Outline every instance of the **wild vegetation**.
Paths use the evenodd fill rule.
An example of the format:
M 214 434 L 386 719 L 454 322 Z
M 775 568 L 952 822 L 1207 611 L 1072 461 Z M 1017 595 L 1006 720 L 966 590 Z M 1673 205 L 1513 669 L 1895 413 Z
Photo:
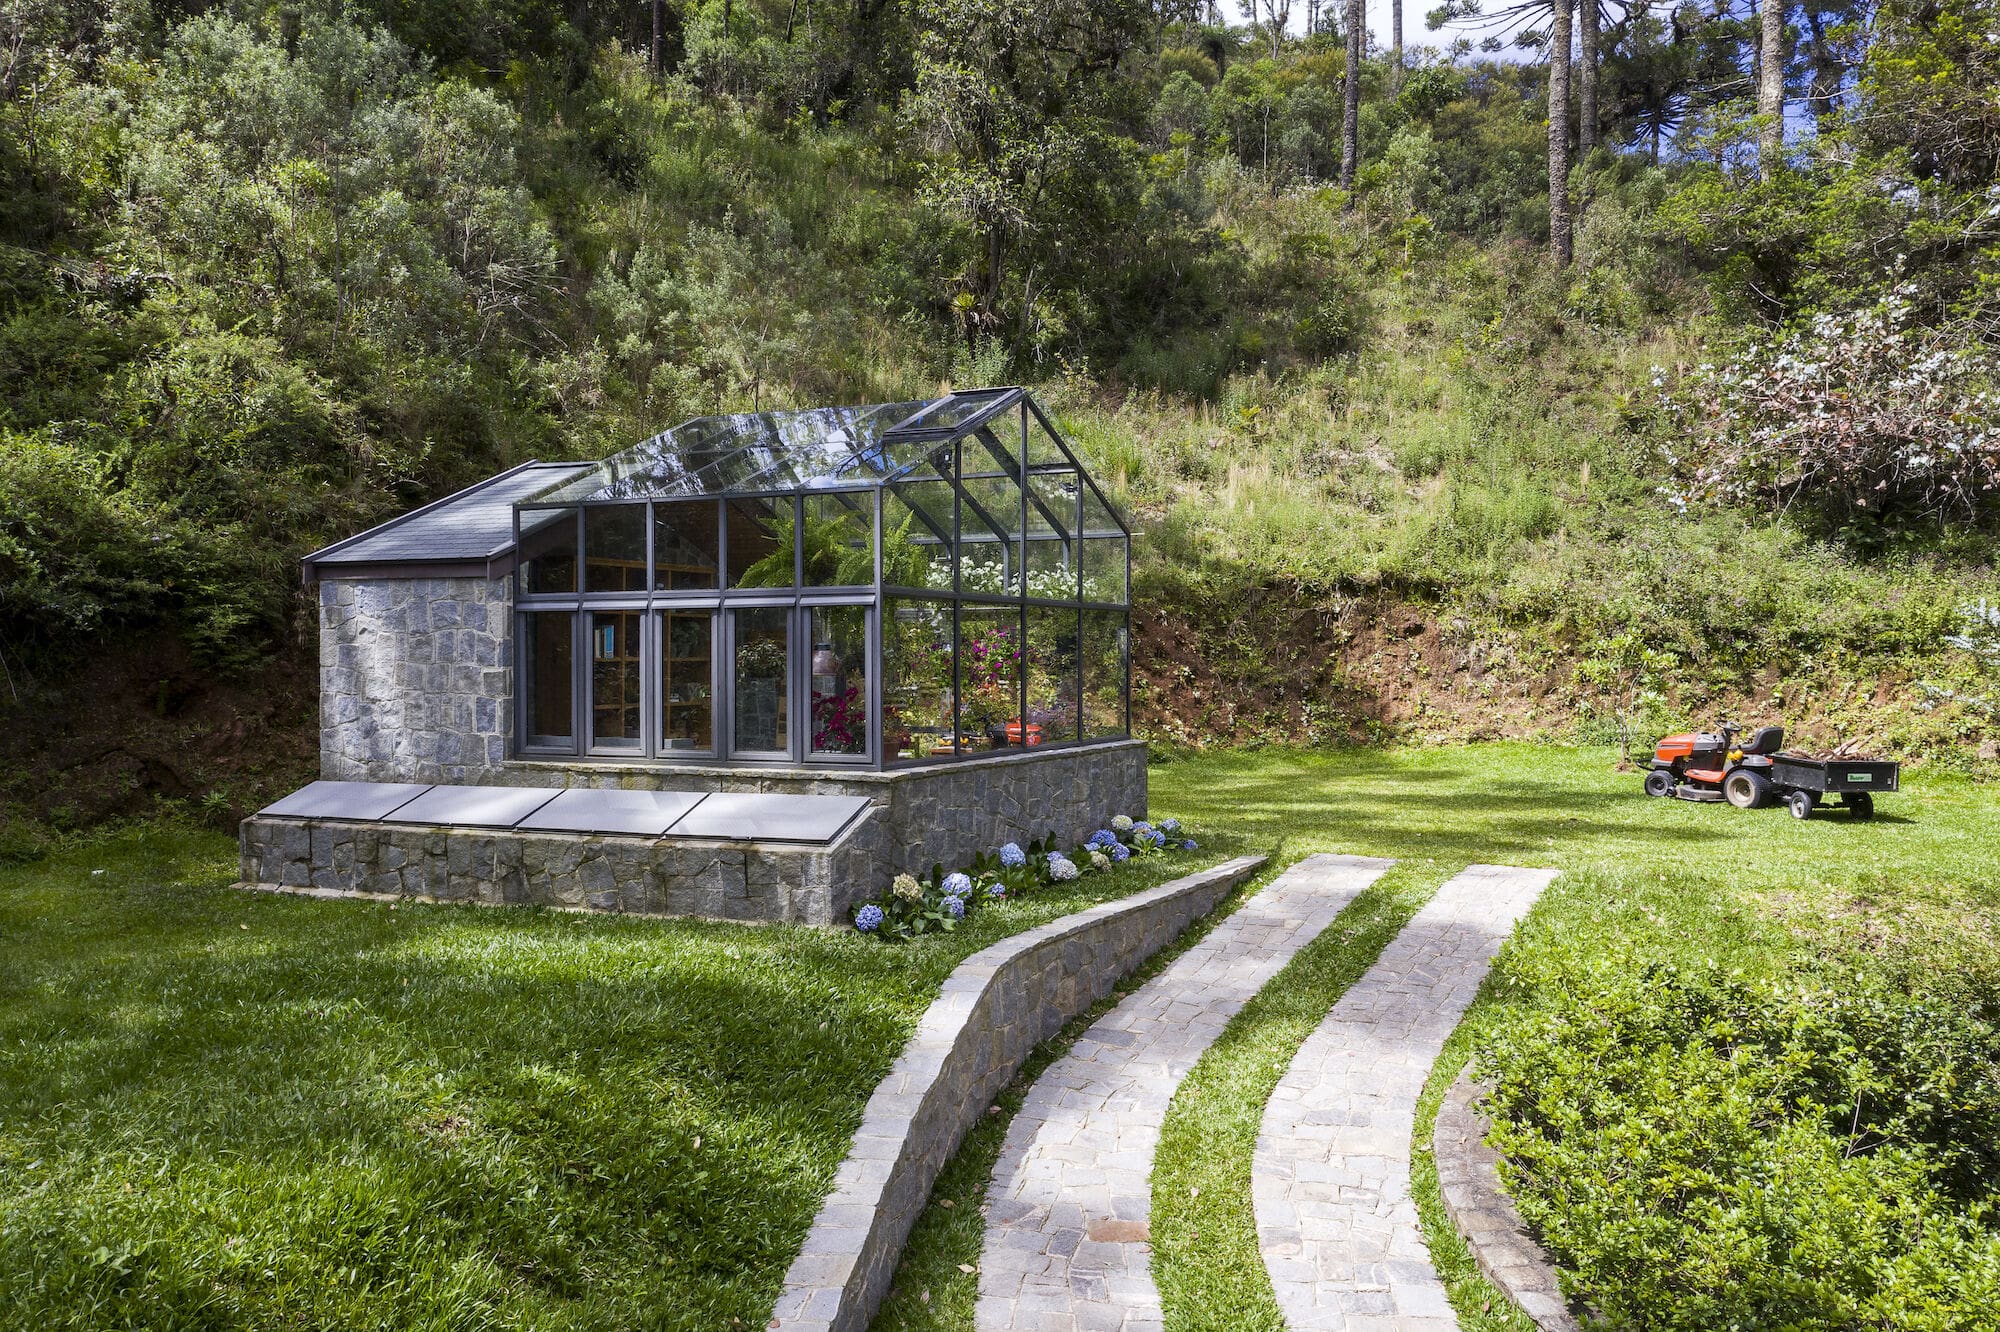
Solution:
M 0 702 L 36 720 L 7 756 L 57 777 L 11 795 L 75 822 L 164 791 L 238 807 L 291 770 L 251 772 L 240 753 L 305 725 L 310 699 L 246 718 L 230 680 L 270 697 L 309 666 L 313 616 L 291 573 L 303 550 L 528 456 L 596 455 L 694 412 L 909 396 L 976 379 L 1036 382 L 1141 518 L 1148 633 L 1188 658 L 1149 676 L 1148 727 L 1170 741 L 1651 728 L 1715 705 L 1805 710 L 1822 729 L 1962 758 L 1991 740 L 1993 680 L 1948 641 L 1993 582 L 1996 74 L 1991 0 L 1796 5 L 1774 33 L 1742 7 L 1584 6 L 1566 53 L 1567 8 L 1446 6 L 1447 44 L 1377 46 L 1330 6 L 1311 5 L 1300 37 L 1279 5 L 1232 26 L 1213 10 L 1112 0 L 1029 5 L 626 4 L 13 0 L 0 21 Z M 1248 605 L 1313 625 L 1333 674 L 1231 664 Z M 1427 714 L 1370 694 L 1365 642 L 1412 613 L 1437 639 L 1395 670 L 1434 686 Z M 1204 678 L 1232 683 L 1229 716 L 1193 696 Z M 126 752 L 116 790 L 82 776 Z

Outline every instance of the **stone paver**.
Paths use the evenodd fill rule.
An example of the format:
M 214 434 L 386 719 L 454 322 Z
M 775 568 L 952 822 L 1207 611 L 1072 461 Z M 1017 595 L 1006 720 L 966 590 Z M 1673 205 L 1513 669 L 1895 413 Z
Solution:
M 1410 1191 L 1410 1157 L 1417 1101 L 1442 1046 L 1471 1002 L 1502 942 L 1557 871 L 1474 865 L 1444 885 L 1304 1042 L 1267 1106 L 1254 1157 L 1252 1189 L 1260 1246 L 1279 1306 L 1293 1332 L 1450 1332 L 1458 1325 L 1423 1241 Z
M 1094 1025 L 1036 1082 L 1011 1125 L 990 1184 L 975 1326 L 981 1332 L 1031 1328 L 1036 1332 L 1157 1332 L 1161 1324 L 1160 1300 L 1149 1271 L 1150 1175 L 1160 1129 L 1175 1089 L 1225 1025 L 1273 975 L 1393 862 L 1371 858 L 1317 855 L 1297 863 Z

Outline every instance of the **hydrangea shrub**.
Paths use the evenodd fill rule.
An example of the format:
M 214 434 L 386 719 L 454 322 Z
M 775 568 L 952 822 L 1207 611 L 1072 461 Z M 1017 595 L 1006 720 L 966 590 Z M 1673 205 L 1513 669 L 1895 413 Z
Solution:
M 975 910 L 1004 905 L 1008 900 L 1047 886 L 1074 883 L 1086 875 L 1107 873 L 1135 859 L 1175 851 L 1186 853 L 1198 850 L 1195 839 L 1184 836 L 1181 822 L 1170 818 L 1156 825 L 1120 814 L 1080 845 L 1060 849 L 1052 836 L 1022 844 L 1013 841 L 976 856 L 970 865 L 947 873 L 942 865 L 934 865 L 927 877 L 899 873 L 886 893 L 856 906 L 852 918 L 856 930 L 882 940 L 906 940 L 927 934 L 951 932 Z

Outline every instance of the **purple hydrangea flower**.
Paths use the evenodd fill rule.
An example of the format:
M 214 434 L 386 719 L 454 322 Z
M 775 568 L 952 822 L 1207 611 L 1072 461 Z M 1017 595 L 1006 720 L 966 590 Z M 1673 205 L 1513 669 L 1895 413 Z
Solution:
M 1122 863 L 1130 858 L 1131 852 L 1129 848 L 1119 843 L 1113 843 L 1107 852 L 1115 863 Z
M 961 871 L 946 875 L 942 882 L 942 892 L 949 896 L 964 897 L 970 894 L 973 885 L 969 876 Z
M 955 920 L 963 920 L 966 910 L 965 901 L 960 897 L 954 895 L 943 898 L 943 906 L 946 912 Z
M 862 932 L 873 932 L 883 923 L 884 915 L 882 908 L 876 904 L 870 903 L 862 906 L 855 915 L 854 922 L 856 929 Z
M 1190 852 L 1198 850 L 1198 844 L 1193 838 L 1187 838 L 1180 845 L 1180 849 L 1185 852 Z
M 1174 818 L 1169 818 L 1162 821 L 1159 826 L 1160 830 L 1171 836 L 1179 832 L 1181 827 L 1179 821 Z
M 1026 855 L 1017 843 L 1009 842 L 1001 847 L 999 853 L 999 860 L 1002 866 L 1010 869 L 1020 867 L 1026 863 Z
M 1006 888 L 1004 884 L 996 882 L 988 886 L 987 893 L 988 897 L 995 900 L 1004 899 L 1006 895 Z

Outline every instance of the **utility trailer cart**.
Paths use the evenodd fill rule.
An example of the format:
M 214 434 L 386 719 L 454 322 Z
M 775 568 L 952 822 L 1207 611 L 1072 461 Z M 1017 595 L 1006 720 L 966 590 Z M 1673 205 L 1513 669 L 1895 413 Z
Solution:
M 1821 800 L 1828 796 L 1838 796 L 1843 807 L 1856 819 L 1869 819 L 1874 813 L 1873 794 L 1898 790 L 1899 766 L 1896 761 L 1868 759 L 1818 759 L 1783 752 L 1773 755 L 1768 774 L 1771 785 L 1796 819 L 1807 819 Z

